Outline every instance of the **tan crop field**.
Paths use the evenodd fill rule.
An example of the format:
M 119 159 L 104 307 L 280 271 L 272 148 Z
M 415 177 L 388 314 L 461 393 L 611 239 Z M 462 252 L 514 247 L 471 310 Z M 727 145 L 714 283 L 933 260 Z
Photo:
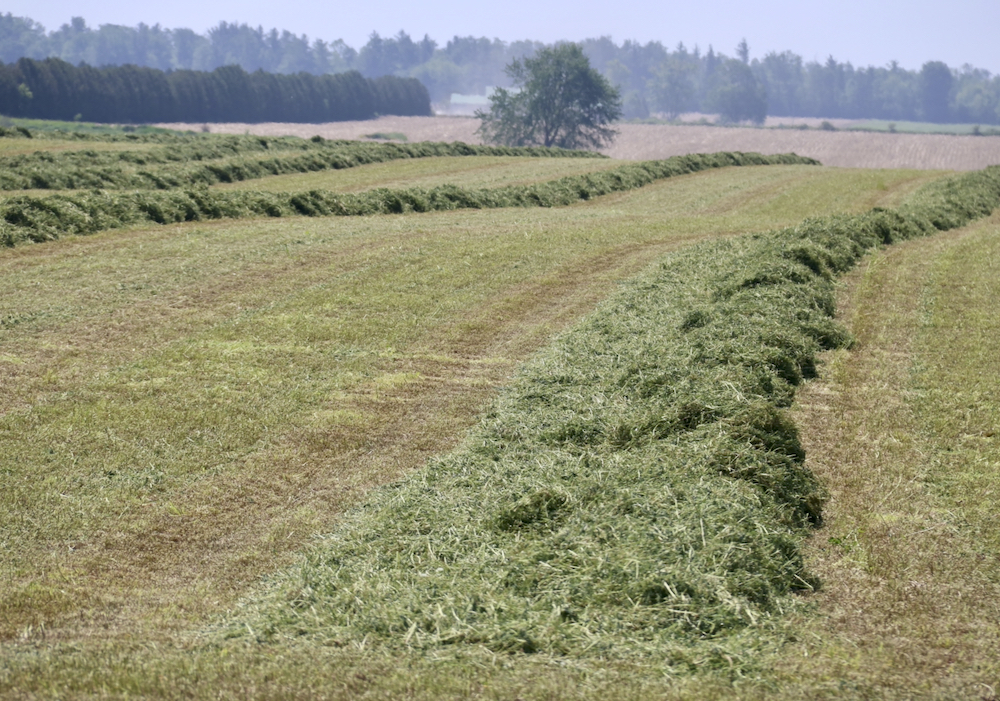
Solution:
M 961 170 L 977 170 L 1000 162 L 1000 137 L 957 136 L 928 134 L 901 134 L 818 130 L 734 128 L 690 125 L 620 124 L 620 136 L 604 153 L 616 159 L 637 160 L 660 159 L 682 154 L 727 151 L 758 152 L 768 154 L 792 152 L 817 159 L 827 166 L 865 168 L 903 168 Z M 481 143 L 476 131 L 480 122 L 474 118 L 456 117 L 383 117 L 372 121 L 330 123 L 317 125 L 292 124 L 213 124 L 208 127 L 218 133 L 312 136 L 318 134 L 331 139 L 361 139 L 369 133 L 402 133 L 411 141 L 463 141 L 467 143 Z M 199 130 L 201 124 L 163 124 L 171 128 Z
M 850 159 L 875 151 L 859 168 L 780 163 L 677 171 L 645 185 L 597 196 L 585 191 L 575 204 L 419 211 L 359 216 L 328 216 L 309 210 L 249 211 L 175 224 L 165 204 L 181 187 L 142 191 L 126 180 L 65 205 L 53 190 L 7 191 L 0 199 L 1 225 L 33 231 L 136 204 L 154 215 L 94 233 L 14 240 L 0 258 L 0 699 L 213 698 L 452 699 L 996 698 L 1000 652 L 997 502 L 997 318 L 1000 215 L 881 250 L 908 207 L 932 206 L 960 170 L 976 167 L 943 147 L 965 137 L 921 137 L 892 146 L 893 135 L 626 125 L 612 159 L 476 155 L 403 155 L 392 161 L 325 162 L 261 175 L 256 150 L 229 155 L 214 164 L 226 179 L 243 167 L 246 179 L 192 188 L 187 197 L 304 197 L 307 191 L 401 193 L 533 185 L 584 174 L 625 180 L 623 162 L 723 139 L 801 139 Z M 299 135 L 354 139 L 373 131 L 405 133 L 410 142 L 468 140 L 476 120 L 411 118 L 301 127 Z M 623 551 L 631 524 L 649 524 L 657 551 Z M 867 252 L 862 264 L 834 288 L 834 257 Z M 823 524 L 796 515 L 777 495 L 808 509 L 830 496 Z M 292 134 L 285 125 L 212 125 L 214 131 Z M 569 605 L 547 605 L 567 561 Z M 845 244 L 836 238 L 862 220 L 879 233 Z M 555 638 L 506 628 L 524 601 L 524 620 Z M 462 595 L 471 571 L 487 575 L 468 607 Z M 924 158 L 949 170 L 877 165 Z M 448 505 L 454 491 L 472 505 L 468 520 Z M 856 342 L 829 321 L 836 289 L 838 315 Z M 53 152 L 91 148 L 49 138 Z M 623 583 L 618 599 L 600 593 L 604 582 Z M 150 173 L 187 178 L 169 162 Z M 513 501 L 497 512 L 498 491 L 510 488 Z M 771 285 L 786 272 L 800 287 Z M 412 581 L 413 601 L 393 586 Z

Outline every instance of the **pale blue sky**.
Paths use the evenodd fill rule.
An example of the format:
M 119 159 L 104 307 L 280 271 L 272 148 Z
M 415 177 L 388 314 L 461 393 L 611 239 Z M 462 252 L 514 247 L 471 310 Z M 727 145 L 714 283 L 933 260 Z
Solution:
M 340 38 L 358 49 L 374 30 L 387 37 L 403 29 L 416 39 L 428 34 L 441 45 L 454 35 L 496 37 L 504 40 L 531 39 L 548 42 L 610 35 L 618 44 L 625 39 L 658 40 L 673 48 L 679 41 L 706 49 L 709 44 L 731 56 L 739 40 L 745 36 L 755 57 L 770 51 L 791 50 L 809 60 L 824 60 L 829 55 L 859 65 L 884 65 L 895 59 L 905 68 L 918 68 L 927 60 L 942 60 L 954 67 L 967 63 L 1000 74 L 1000 0 L 829 0 L 819 3 L 802 0 L 721 0 L 672 2 L 641 0 L 504 0 L 500 2 L 433 0 L 418 3 L 401 0 L 368 0 L 361 2 L 290 0 L 176 0 L 144 3 L 133 0 L 1 0 L 0 12 L 33 18 L 51 30 L 79 15 L 92 26 L 108 23 L 134 26 L 140 22 L 172 28 L 185 26 L 202 33 L 222 20 L 278 28 L 330 41 Z

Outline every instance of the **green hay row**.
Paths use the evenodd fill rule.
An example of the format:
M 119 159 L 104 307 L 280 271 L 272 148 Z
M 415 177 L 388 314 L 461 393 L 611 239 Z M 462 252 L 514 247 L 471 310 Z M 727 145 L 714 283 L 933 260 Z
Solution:
M 351 216 L 477 208 L 560 206 L 614 192 L 631 190 L 663 178 L 726 166 L 784 164 L 818 164 L 815 160 L 791 155 L 763 156 L 759 154 L 723 153 L 684 156 L 626 165 L 603 172 L 562 178 L 541 184 L 484 189 L 465 189 L 452 185 L 423 189 L 377 189 L 361 193 L 343 194 L 317 190 L 299 193 L 274 193 L 251 191 L 211 191 L 206 188 L 182 190 L 115 193 L 97 191 L 78 195 L 20 196 L 0 203 L 0 244 L 10 247 L 25 242 L 41 242 L 69 235 L 85 235 L 104 230 L 146 223 L 169 223 L 258 216 Z M 478 153 L 482 147 L 424 144 L 403 145 L 379 144 L 381 148 L 410 153 L 409 149 L 465 149 Z
M 795 426 L 785 412 L 799 383 L 814 373 L 818 351 L 850 344 L 848 333 L 834 321 L 834 280 L 871 248 L 969 223 L 1000 205 L 1000 166 L 926 187 L 902 209 L 812 220 L 782 231 L 696 245 L 666 258 L 529 363 L 460 448 L 399 483 L 380 489 L 309 553 L 303 564 L 276 577 L 262 595 L 245 601 L 224 625 L 223 637 L 265 644 L 304 637 L 320 644 L 410 647 L 436 654 L 474 644 L 490 650 L 610 658 L 648 656 L 666 669 L 704 664 L 739 669 L 747 636 L 776 620 L 791 604 L 790 592 L 818 585 L 804 568 L 799 543 L 820 517 L 826 494 L 807 469 Z
M 0 138 L 33 138 L 32 134 L 27 128 L 15 126 L 13 127 L 8 127 L 0 126 Z
M 497 147 L 450 143 L 423 142 L 410 144 L 323 140 L 320 136 L 309 140 L 292 137 L 213 136 L 191 135 L 169 139 L 169 145 L 143 150 L 46 152 L 0 157 L 0 190 L 45 189 L 153 189 L 166 190 L 225 182 L 236 182 L 276 175 L 350 168 L 362 165 L 404 159 L 450 156 L 495 156 L 585 158 L 605 158 L 597 153 L 540 147 Z

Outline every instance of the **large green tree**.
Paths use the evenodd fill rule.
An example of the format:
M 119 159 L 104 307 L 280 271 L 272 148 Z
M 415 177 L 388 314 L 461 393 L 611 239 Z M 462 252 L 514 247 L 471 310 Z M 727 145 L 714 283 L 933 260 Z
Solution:
M 479 131 L 487 142 L 516 146 L 539 145 L 572 149 L 599 148 L 611 142 L 618 133 L 610 126 L 623 114 L 620 93 L 602 75 L 592 68 L 580 45 L 567 43 L 540 50 L 533 58 L 515 59 L 505 70 L 517 89 L 497 89 L 490 98 L 489 112 L 477 111 L 476 115 L 482 122 Z

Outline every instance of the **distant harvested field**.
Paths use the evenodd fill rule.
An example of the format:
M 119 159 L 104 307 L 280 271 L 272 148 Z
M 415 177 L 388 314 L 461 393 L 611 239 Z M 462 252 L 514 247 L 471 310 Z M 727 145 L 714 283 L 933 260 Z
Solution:
M 825 165 L 842 167 L 974 170 L 1000 163 L 1000 137 L 988 137 L 782 129 L 767 129 L 639 124 L 621 124 L 618 140 L 604 153 L 616 159 L 638 160 L 657 159 L 695 152 L 750 151 L 771 154 L 793 152 L 818 159 Z M 245 124 L 225 123 L 208 125 L 211 131 L 217 133 L 251 133 L 265 135 L 293 135 L 307 137 L 318 134 L 327 138 L 362 139 L 366 133 L 404 133 L 410 141 L 463 141 L 469 143 L 482 143 L 475 133 L 480 120 L 462 117 L 384 117 L 377 120 L 318 124 Z M 199 131 L 202 124 L 164 124 L 158 126 Z

